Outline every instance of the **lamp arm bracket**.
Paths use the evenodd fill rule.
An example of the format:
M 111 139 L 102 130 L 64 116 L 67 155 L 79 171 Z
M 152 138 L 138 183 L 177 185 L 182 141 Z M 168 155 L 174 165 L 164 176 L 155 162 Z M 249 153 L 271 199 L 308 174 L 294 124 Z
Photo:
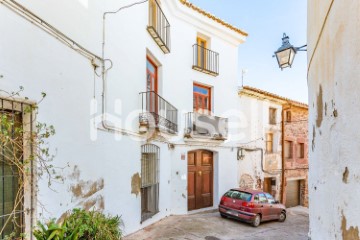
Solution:
M 304 46 L 294 48 L 297 50 L 295 51 L 307 51 L 307 49 L 302 49 L 308 46 L 306 45 L 302 45 Z

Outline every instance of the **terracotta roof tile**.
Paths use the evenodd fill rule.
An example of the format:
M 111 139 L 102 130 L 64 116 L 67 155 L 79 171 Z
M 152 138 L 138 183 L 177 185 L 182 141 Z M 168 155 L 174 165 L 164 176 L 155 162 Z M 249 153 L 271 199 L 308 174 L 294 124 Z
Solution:
M 248 91 L 263 95 L 269 97 L 277 99 L 294 105 L 305 108 L 308 108 L 308 105 L 304 103 L 297 101 L 284 97 L 278 95 L 273 93 L 268 92 L 263 90 L 248 86 L 243 86 L 240 92 L 240 94 L 242 90 Z
M 186 0 L 179 0 L 182 4 L 192 9 L 209 18 L 232 30 L 242 35 L 247 36 L 248 36 L 248 33 L 226 22 L 206 11 L 194 5 Z

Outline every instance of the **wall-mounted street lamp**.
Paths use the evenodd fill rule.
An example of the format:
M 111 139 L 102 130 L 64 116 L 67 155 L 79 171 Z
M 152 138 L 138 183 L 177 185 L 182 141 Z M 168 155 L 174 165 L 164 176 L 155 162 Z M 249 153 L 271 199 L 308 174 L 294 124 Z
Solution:
M 302 49 L 308 46 L 306 45 L 304 45 L 300 47 L 295 47 L 289 43 L 289 38 L 284 32 L 282 40 L 282 46 L 277 50 L 273 56 L 274 57 L 276 56 L 278 63 L 280 69 L 283 70 L 283 68 L 291 67 L 295 56 L 298 51 L 307 51 L 307 49 Z

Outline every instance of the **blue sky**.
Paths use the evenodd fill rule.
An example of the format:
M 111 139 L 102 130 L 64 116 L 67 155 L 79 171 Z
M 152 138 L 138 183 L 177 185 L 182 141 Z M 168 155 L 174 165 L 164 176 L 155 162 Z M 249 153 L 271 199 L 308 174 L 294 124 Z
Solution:
M 292 99 L 307 103 L 308 102 L 307 87 L 307 66 L 306 52 L 297 52 L 292 68 L 287 68 L 282 71 L 278 68 L 276 59 L 272 57 L 273 53 L 281 46 L 281 39 L 284 32 L 290 37 L 290 43 L 297 47 L 306 44 L 307 0 L 188 0 L 195 5 L 234 25 L 247 32 L 249 36 L 244 44 L 240 45 L 239 50 L 239 71 L 246 68 L 248 71 L 244 77 L 244 85 L 248 85 L 272 92 Z M 240 73 L 239 85 L 241 85 L 241 75 Z

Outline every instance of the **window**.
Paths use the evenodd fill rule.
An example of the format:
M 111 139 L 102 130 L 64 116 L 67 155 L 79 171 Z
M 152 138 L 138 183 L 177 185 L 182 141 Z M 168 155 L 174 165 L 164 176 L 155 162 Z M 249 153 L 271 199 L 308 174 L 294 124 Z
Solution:
M 227 197 L 240 200 L 245 201 L 250 201 L 252 196 L 252 194 L 250 193 L 239 191 L 229 190 L 231 191 L 229 191 L 223 195 L 226 197 Z
M 266 153 L 273 153 L 273 134 L 271 133 L 267 133 L 266 136 Z
M 146 144 L 141 147 L 141 154 L 142 152 L 141 161 L 141 223 L 148 219 L 155 215 L 155 214 L 159 212 L 159 152 L 160 152 L 159 148 L 155 145 L 150 144 Z
M 150 0 L 149 3 L 149 24 L 152 26 L 156 27 L 157 25 L 157 13 L 158 9 L 157 5 L 156 0 Z
M 277 109 L 273 108 L 269 108 L 269 124 L 274 124 L 272 125 L 276 124 L 276 117 Z
M 147 56 L 146 63 L 146 92 L 147 90 L 146 99 L 146 110 L 149 112 L 154 113 L 158 113 L 158 103 L 157 92 L 158 90 L 157 67 L 153 61 L 148 57 Z
M 204 86 L 196 84 L 194 84 L 193 87 L 193 104 L 194 112 L 210 115 L 211 111 L 211 88 Z
M 289 158 L 288 159 L 292 158 L 292 154 L 293 144 L 291 141 L 285 141 L 284 150 L 284 152 L 285 158 Z
M 23 104 L 14 103 L 0 98 L 0 126 L 1 136 L 4 136 L 6 131 L 9 135 L 9 139 L 5 141 L 0 140 L 0 219 L 0 239 L 5 239 L 5 236 L 9 235 L 14 232 L 16 238 L 24 231 L 23 227 L 24 219 L 23 211 L 24 197 L 22 185 L 20 178 L 22 177 L 15 163 L 22 162 L 23 152 L 22 148 L 23 144 L 22 133 L 18 130 L 23 128 L 23 115 L 21 110 L 15 110 L 17 104 L 19 109 L 23 109 Z M 3 107 L 6 105 L 11 106 L 10 109 Z
M 265 193 L 266 197 L 267 197 L 268 203 L 273 204 L 275 203 L 275 198 L 274 200 L 273 196 L 268 193 Z
M 150 34 L 156 43 L 161 49 L 165 54 L 170 53 L 170 24 L 168 21 L 161 8 L 158 0 L 149 0 L 149 14 L 148 25 L 147 29 Z
M 262 203 L 267 203 L 268 202 L 266 197 L 265 194 L 261 193 L 257 194 L 259 195 L 259 202 Z
M 291 122 L 291 111 L 286 111 L 286 122 Z
M 297 146 L 297 150 L 296 148 L 297 154 L 297 158 L 304 158 L 304 157 L 305 153 L 304 155 L 305 150 L 304 147 L 305 149 L 304 143 L 299 143 Z
M 197 53 L 197 59 L 198 63 L 197 63 L 199 67 L 206 69 L 207 68 L 206 59 L 207 41 L 199 37 L 197 39 L 197 46 L 198 44 Z
M 146 90 L 149 91 L 154 91 L 156 94 L 158 90 L 158 89 L 157 68 L 156 64 L 148 57 L 146 59 Z

